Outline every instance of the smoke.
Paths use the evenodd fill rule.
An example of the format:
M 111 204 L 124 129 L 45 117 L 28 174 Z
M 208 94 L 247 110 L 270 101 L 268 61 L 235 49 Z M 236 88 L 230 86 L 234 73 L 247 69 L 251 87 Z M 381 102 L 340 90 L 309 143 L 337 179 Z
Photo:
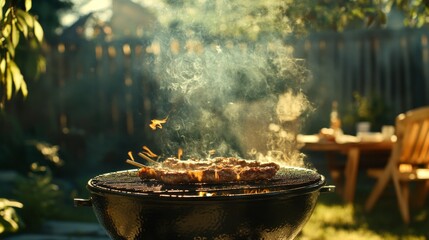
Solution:
M 158 101 L 163 103 L 158 110 L 159 119 L 168 116 L 168 120 L 164 127 L 157 132 L 162 152 L 167 155 L 175 155 L 177 149 L 182 148 L 188 157 L 207 157 L 210 150 L 214 150 L 218 156 L 238 156 L 246 158 L 266 159 L 286 162 L 290 165 L 302 165 L 302 156 L 297 148 L 295 138 L 306 115 L 312 108 L 301 88 L 310 74 L 301 61 L 293 57 L 293 49 L 285 44 L 279 39 L 272 39 L 256 42 L 239 42 L 232 39 L 210 41 L 194 33 L 190 39 L 185 36 L 177 37 L 177 28 L 172 38 L 172 32 L 166 32 L 157 36 L 155 42 L 159 43 L 161 50 L 155 61 L 155 71 L 161 91 Z

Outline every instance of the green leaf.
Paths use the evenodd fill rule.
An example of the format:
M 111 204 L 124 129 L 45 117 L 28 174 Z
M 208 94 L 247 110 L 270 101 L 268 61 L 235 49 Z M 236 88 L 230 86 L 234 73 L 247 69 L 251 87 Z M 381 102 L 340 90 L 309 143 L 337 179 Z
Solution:
M 7 39 L 6 40 L 6 47 L 11 57 L 13 58 L 15 54 L 15 48 L 12 43 L 11 43 L 9 38 Z
M 41 43 L 43 41 L 43 37 L 44 33 L 43 34 L 43 29 L 38 21 L 34 19 L 34 33 L 37 40 Z
M 15 201 L 11 201 L 7 199 L 1 198 L 0 199 L 0 234 L 7 231 L 8 232 L 16 232 L 19 228 L 20 220 L 14 208 L 14 207 L 21 208 L 24 206 L 20 203 Z
M 38 74 L 46 72 L 46 60 L 43 56 L 39 56 L 37 60 L 37 64 Z
M 363 9 L 353 9 L 351 12 L 352 14 L 360 18 L 364 18 L 365 16 L 365 15 L 362 10 Z
M 5 213 L 4 220 L 9 224 L 9 228 L 8 231 L 12 232 L 16 232 L 19 228 L 18 222 L 14 219 L 16 214 L 15 210 L 13 208 L 10 208 L 6 209 L 4 213 Z
M 15 24 L 10 25 L 12 26 L 12 32 L 11 37 L 12 43 L 14 48 L 16 48 L 19 42 L 20 35 L 17 27 Z
M 13 8 L 5 8 L 7 9 L 5 13 L 5 17 L 8 18 L 11 13 Z
M 32 7 L 32 0 L 25 0 L 25 10 L 28 12 Z
M 16 14 L 17 12 L 17 16 L 24 19 L 27 24 L 29 28 L 33 28 L 34 26 L 33 22 L 35 21 L 34 17 L 32 16 L 28 13 L 20 9 L 17 9 Z
M 0 20 L 4 19 L 3 18 L 3 8 L 5 4 L 6 0 L 0 0 Z
M 28 95 L 28 91 L 27 86 L 25 81 L 22 81 L 21 84 L 21 89 L 20 87 L 23 96 L 26 97 Z
M 6 207 L 11 207 L 22 208 L 23 206 L 23 204 L 19 202 L 15 201 L 12 201 L 8 199 L 4 198 L 0 198 L 0 210 Z
M 3 76 L 4 76 L 4 75 L 6 71 L 6 61 L 5 59 L 1 59 L 0 64 L 0 75 Z
M 14 61 L 10 61 L 9 66 L 10 70 L 12 74 L 12 77 L 15 89 L 15 92 L 18 92 L 20 89 L 24 80 L 23 75 L 22 75 L 20 70 Z
M 28 36 L 28 27 L 24 18 L 23 18 L 18 15 L 17 20 L 18 20 L 17 25 L 19 29 L 23 34 L 26 39 Z
M 10 100 L 12 96 L 12 74 L 9 68 L 8 67 L 6 74 L 6 96 L 7 100 Z
M 8 38 L 11 32 L 11 24 L 6 24 L 3 29 L 2 32 L 3 37 Z

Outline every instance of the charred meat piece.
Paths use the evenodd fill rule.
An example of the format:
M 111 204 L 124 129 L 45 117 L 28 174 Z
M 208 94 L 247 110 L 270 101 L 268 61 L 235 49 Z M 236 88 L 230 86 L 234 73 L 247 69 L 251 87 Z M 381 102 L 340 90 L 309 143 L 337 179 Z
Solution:
M 169 158 L 158 165 L 151 167 L 147 166 L 140 168 L 138 174 L 141 179 L 155 179 L 168 184 L 191 183 L 196 183 L 200 182 L 207 183 L 221 183 L 237 181 L 251 181 L 267 179 L 273 178 L 280 168 L 278 164 L 272 162 L 266 163 L 250 160 L 245 160 L 233 157 L 227 158 L 219 157 L 214 159 L 196 160 L 192 159 L 188 160 L 181 160 L 174 158 Z

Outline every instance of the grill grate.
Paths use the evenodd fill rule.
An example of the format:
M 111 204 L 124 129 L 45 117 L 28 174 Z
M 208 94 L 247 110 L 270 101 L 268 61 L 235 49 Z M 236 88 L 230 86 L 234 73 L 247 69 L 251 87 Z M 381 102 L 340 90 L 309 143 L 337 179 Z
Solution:
M 323 176 L 312 170 L 303 168 L 289 167 L 283 167 L 277 173 L 275 177 L 271 179 L 249 182 L 234 182 L 218 184 L 198 183 L 176 184 L 175 185 L 167 184 L 151 179 L 145 180 L 140 179 L 137 174 L 137 170 L 129 170 L 103 174 L 95 177 L 89 181 L 89 186 L 106 191 L 110 191 L 136 195 L 150 195 L 184 197 L 207 196 L 243 195 L 282 191 L 296 189 L 318 183 L 324 180 Z

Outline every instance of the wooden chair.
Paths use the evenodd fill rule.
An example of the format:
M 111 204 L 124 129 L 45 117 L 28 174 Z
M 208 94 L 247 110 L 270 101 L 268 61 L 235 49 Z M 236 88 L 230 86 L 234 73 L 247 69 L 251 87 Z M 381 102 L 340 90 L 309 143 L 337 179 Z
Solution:
M 392 180 L 396 194 L 399 208 L 404 223 L 408 224 L 410 220 L 409 207 L 409 182 L 416 181 L 419 183 L 416 188 L 418 192 L 417 198 L 423 204 L 429 184 L 429 107 L 423 107 L 408 111 L 404 114 L 400 114 L 396 119 L 396 132 L 397 140 L 393 147 L 389 160 L 383 170 L 378 170 L 368 171 L 368 175 L 377 177 L 378 180 L 367 201 L 365 207 L 365 211 L 370 211 L 374 206 L 389 181 Z

